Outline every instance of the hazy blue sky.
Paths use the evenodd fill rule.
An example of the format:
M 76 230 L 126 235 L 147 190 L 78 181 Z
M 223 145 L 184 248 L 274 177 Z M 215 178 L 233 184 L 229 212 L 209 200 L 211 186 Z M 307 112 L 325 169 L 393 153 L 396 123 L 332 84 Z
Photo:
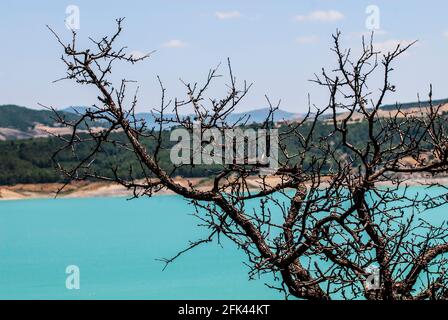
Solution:
M 85 87 L 77 87 L 68 82 L 52 84 L 52 80 L 64 75 L 64 68 L 59 59 L 62 52 L 44 25 L 49 24 L 64 37 L 71 36 L 64 25 L 67 5 L 77 5 L 80 10 L 80 38 L 105 35 L 114 30 L 114 18 L 126 16 L 125 29 L 120 43 L 128 46 L 130 51 L 147 52 L 157 50 L 151 59 L 139 65 L 116 68 L 115 78 L 127 77 L 139 81 L 141 89 L 140 112 L 155 106 L 160 98 L 155 75 L 160 75 L 168 90 L 169 97 L 182 96 L 183 92 L 179 78 L 189 81 L 202 81 L 210 68 L 230 57 L 236 77 L 254 82 L 254 88 L 241 106 L 241 111 L 265 106 L 264 94 L 268 94 L 272 100 L 282 99 L 282 109 L 300 113 L 306 108 L 307 94 L 311 94 L 312 101 L 320 104 L 326 101 L 324 93 L 308 80 L 323 67 L 334 67 L 334 59 L 330 50 L 332 33 L 338 28 L 344 33 L 344 45 L 359 48 L 362 33 L 368 32 L 365 23 L 367 6 L 376 5 L 380 10 L 380 28 L 375 41 L 380 49 L 386 49 L 401 41 L 419 40 L 419 44 L 400 60 L 393 77 L 398 89 L 398 93 L 387 102 L 416 100 L 417 93 L 426 94 L 429 84 L 433 82 L 436 98 L 448 97 L 447 77 L 448 71 L 448 1 L 370 0 L 312 0 L 308 1 L 230 0 L 101 1 L 45 1 L 1 0 L 0 5 L 1 18 L 0 23 L 0 104 L 11 103 L 34 107 L 39 103 L 61 107 L 72 105 L 89 105 L 95 102 L 96 91 Z M 209 93 L 218 95 L 226 89 L 220 81 Z

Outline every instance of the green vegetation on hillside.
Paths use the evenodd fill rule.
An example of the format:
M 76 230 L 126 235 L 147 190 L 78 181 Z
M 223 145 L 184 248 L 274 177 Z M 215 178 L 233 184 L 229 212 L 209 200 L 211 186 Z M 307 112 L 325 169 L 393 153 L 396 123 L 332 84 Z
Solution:
M 26 140 L 0 142 L 0 185 L 10 185 L 20 183 L 41 183 L 62 182 L 66 179 L 56 170 L 52 157 L 55 151 L 59 149 L 62 143 L 58 138 L 42 138 Z M 105 144 L 91 165 L 97 175 L 110 176 L 114 169 L 120 177 L 129 178 L 143 178 L 145 175 L 133 153 L 117 147 L 112 144 Z M 206 165 L 187 166 L 177 169 L 176 175 L 188 177 L 207 177 L 216 172 L 217 167 Z M 359 122 L 350 125 L 350 141 L 361 148 L 368 139 L 368 130 L 366 122 Z M 170 132 L 166 131 L 163 135 L 163 145 L 158 157 L 159 161 L 164 169 L 169 171 L 173 168 L 170 159 L 170 150 L 175 143 L 169 141 Z M 58 155 L 58 161 L 66 168 L 70 168 L 76 165 L 78 161 L 69 150 Z M 323 122 L 316 123 L 315 139 L 328 136 L 333 127 Z M 291 155 L 301 148 L 296 137 L 292 136 L 284 141 Z M 90 154 L 93 144 L 83 143 L 77 147 L 77 153 L 82 156 Z M 309 162 L 314 157 L 319 158 L 319 150 L 312 150 L 306 154 Z M 340 144 L 340 138 L 335 134 L 328 138 L 333 141 L 336 146 Z M 145 143 L 150 152 L 153 151 L 155 143 L 148 139 Z M 113 138 L 125 142 L 125 137 L 120 133 L 115 133 Z M 304 125 L 301 130 L 305 133 L 309 128 L 311 123 Z M 350 152 L 341 146 L 339 150 L 343 153 Z M 323 169 L 327 168 L 332 164 L 326 163 Z
M 413 108 L 417 108 L 421 106 L 425 107 L 429 105 L 429 101 L 424 101 L 420 102 L 412 102 L 408 103 L 398 104 L 401 110 L 404 110 Z M 448 103 L 448 99 L 441 99 L 437 100 L 432 100 L 433 105 L 441 105 L 446 104 Z M 392 104 L 388 105 L 385 105 L 381 107 L 381 109 L 386 110 L 393 110 L 397 109 L 397 104 Z
M 43 138 L 24 140 L 0 141 L 0 185 L 12 185 L 20 183 L 44 183 L 61 182 L 65 181 L 65 177 L 55 169 L 55 164 L 52 159 L 54 152 L 60 148 L 63 143 L 57 138 L 52 137 L 50 138 Z M 96 157 L 92 166 L 97 174 L 106 176 L 110 176 L 113 168 L 121 176 L 139 178 L 144 177 L 144 173 L 141 171 L 140 166 L 133 153 L 115 147 L 111 144 L 106 144 Z M 197 166 L 193 168 L 182 167 L 177 171 L 178 175 L 193 177 L 209 176 L 213 171 L 213 166 Z M 169 157 L 169 147 L 175 144 L 169 142 L 168 131 L 165 135 L 164 140 L 168 141 L 160 153 L 160 162 L 167 170 L 171 169 L 171 163 Z M 60 154 L 57 159 L 65 168 L 75 166 L 77 162 L 72 153 L 68 151 Z M 85 155 L 89 154 L 92 145 L 85 144 L 81 144 L 77 150 L 81 155 Z M 115 139 L 125 138 L 122 135 L 116 134 Z M 148 149 L 150 150 L 154 147 L 148 140 Z M 131 167 L 133 168 L 132 173 L 129 172 Z M 119 163 L 118 167 L 112 166 Z
M 62 182 L 66 179 L 55 168 L 55 164 L 52 159 L 53 154 L 61 147 L 62 143 L 58 138 L 40 138 L 36 139 L 0 141 L 0 185 L 11 185 L 21 183 L 41 183 Z M 126 151 L 111 144 L 104 144 L 102 150 L 98 153 L 92 166 L 97 174 L 108 177 L 114 169 L 122 177 L 143 178 L 145 175 L 133 153 Z M 33 110 L 12 105 L 0 106 L 0 128 L 12 128 L 25 131 L 31 129 L 37 123 L 50 126 L 55 124 L 53 111 L 43 110 Z M 212 175 L 216 171 L 217 167 L 204 165 L 200 166 L 180 167 L 175 174 L 187 177 L 204 177 Z M 356 145 L 362 146 L 364 142 L 368 140 L 368 130 L 366 122 L 357 122 L 350 125 L 350 140 Z M 173 168 L 169 156 L 170 150 L 174 143 L 169 141 L 169 131 L 163 133 L 163 146 L 159 154 L 159 160 L 163 168 L 169 171 Z M 71 152 L 60 153 L 58 160 L 66 169 L 75 166 L 78 162 Z M 328 122 L 318 122 L 316 126 L 315 137 L 326 137 L 333 129 Z M 293 153 L 301 147 L 295 136 L 284 141 L 288 150 Z M 92 145 L 83 143 L 77 147 L 78 154 L 82 156 L 90 153 Z M 79 115 L 63 112 L 63 116 L 70 121 L 77 119 Z M 320 153 L 316 150 L 308 153 L 307 157 L 310 161 L 314 156 L 318 157 Z M 150 152 L 154 147 L 154 141 L 147 139 L 146 144 Z M 124 135 L 115 132 L 115 140 L 125 140 Z M 418 107 L 418 103 L 407 103 L 402 108 Z M 332 135 L 331 139 L 338 145 L 341 139 L 336 135 Z M 303 133 L 309 129 L 310 122 L 302 127 Z M 448 100 L 437 100 L 435 104 L 442 104 Z M 348 151 L 341 147 L 341 152 L 348 152 Z M 384 110 L 393 106 L 385 106 Z M 112 166 L 118 164 L 117 168 Z
M 54 113 L 49 110 L 35 110 L 24 107 L 13 105 L 2 105 L 0 108 L 0 128 L 9 128 L 24 131 L 30 130 L 38 123 L 49 126 L 53 126 L 55 122 L 54 117 Z M 64 112 L 60 114 L 68 120 L 75 120 L 78 116 L 74 114 Z

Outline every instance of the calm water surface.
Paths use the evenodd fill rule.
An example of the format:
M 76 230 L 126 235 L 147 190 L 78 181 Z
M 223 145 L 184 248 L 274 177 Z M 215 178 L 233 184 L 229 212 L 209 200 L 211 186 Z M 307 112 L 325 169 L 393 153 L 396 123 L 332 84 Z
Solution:
M 189 240 L 196 240 L 206 233 L 203 228 L 197 227 L 197 219 L 189 215 L 194 209 L 178 196 L 159 196 L 151 199 L 128 200 L 119 198 L 36 200 L 0 202 L 0 299 L 202 299 L 266 299 L 283 297 L 264 286 L 265 281 L 248 281 L 247 268 L 244 264 L 244 255 L 227 241 L 223 248 L 215 244 L 209 244 L 194 250 L 182 257 L 163 271 L 163 264 L 155 259 L 173 256 L 187 245 Z M 65 289 L 66 275 L 65 270 L 68 265 L 77 265 L 80 269 L 81 289 L 72 291 Z
M 190 251 L 162 272 L 163 264 L 155 259 L 173 256 L 187 245 L 189 240 L 195 240 L 206 234 L 206 230 L 197 226 L 198 220 L 190 215 L 194 209 L 178 196 L 159 196 L 151 199 L 142 199 L 130 201 L 120 198 L 36 200 L 0 202 L 0 299 L 277 299 L 283 299 L 282 295 L 266 287 L 264 283 L 272 279 L 248 281 L 247 268 L 244 264 L 245 256 L 226 240 L 222 247 L 212 243 Z M 66 277 L 65 270 L 68 265 L 76 265 L 80 268 L 81 290 L 67 290 L 65 285 Z M 437 224 L 447 219 L 446 207 L 441 207 L 426 215 L 427 219 Z M 413 192 L 426 193 L 424 189 L 414 188 Z

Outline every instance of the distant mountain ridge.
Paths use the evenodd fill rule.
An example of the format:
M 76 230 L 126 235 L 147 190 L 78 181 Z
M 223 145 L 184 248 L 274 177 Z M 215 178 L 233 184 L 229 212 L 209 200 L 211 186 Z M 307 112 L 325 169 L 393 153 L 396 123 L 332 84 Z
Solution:
M 53 111 L 47 110 L 37 110 L 15 105 L 0 105 L 0 140 L 6 140 L 25 139 L 39 137 L 45 137 L 49 135 L 44 129 L 48 127 L 57 127 L 55 123 Z M 77 116 L 71 113 L 61 112 L 61 115 L 66 119 L 71 121 L 77 119 Z
M 66 134 L 68 128 L 60 128 L 54 119 L 54 115 L 52 111 L 48 110 L 40 110 L 32 109 L 16 105 L 8 104 L 10 105 L 0 105 L 0 140 L 10 140 L 25 139 L 50 136 L 50 132 L 58 134 Z M 230 122 L 235 122 L 243 118 L 247 124 L 260 123 L 264 121 L 269 112 L 269 108 L 261 108 L 245 112 L 230 114 L 227 120 Z M 59 112 L 66 120 L 71 121 L 78 119 L 80 114 L 84 114 L 89 107 L 81 106 L 74 106 L 62 109 Z M 287 121 L 295 121 L 304 117 L 304 114 L 290 112 L 283 110 L 278 110 L 274 115 L 274 122 Z M 157 125 L 153 114 L 144 112 L 136 114 L 137 119 L 145 121 L 148 127 L 156 127 Z M 399 104 L 402 110 L 417 108 L 420 105 L 428 105 L 429 101 Z M 397 109 L 397 104 L 383 105 L 381 109 L 385 111 Z M 448 106 L 448 99 L 440 99 L 432 101 L 436 105 L 443 104 Z M 165 118 L 174 118 L 174 114 L 166 114 Z M 193 115 L 182 115 L 186 117 Z
M 269 108 L 261 108 L 246 112 L 230 114 L 227 119 L 230 122 L 236 122 L 241 119 L 249 124 L 254 123 L 259 123 L 264 122 L 269 114 Z M 277 110 L 274 115 L 274 122 L 285 121 L 291 121 L 299 119 L 304 116 L 302 115 L 304 114 L 294 113 L 282 110 Z M 153 127 L 157 125 L 156 120 L 154 114 L 147 112 L 142 112 L 135 115 L 138 120 L 145 120 L 147 127 Z M 61 110 L 64 112 L 76 114 L 83 114 L 90 108 L 82 106 L 72 106 Z M 164 118 L 170 119 L 174 119 L 176 115 L 172 113 L 168 113 L 164 115 Z M 193 114 L 187 114 L 181 116 L 185 118 L 188 117 L 193 117 Z
M 428 101 L 421 101 L 419 102 L 410 102 L 406 103 L 398 104 L 402 110 L 419 107 L 420 105 L 424 106 L 427 106 L 431 103 Z M 432 101 L 433 105 L 443 105 L 448 103 L 448 98 L 444 99 L 440 99 L 434 100 Z M 397 104 L 392 104 L 388 105 L 385 105 L 381 107 L 381 109 L 386 110 L 393 110 L 397 109 Z
M 44 125 L 52 126 L 54 123 L 54 115 L 52 111 L 46 110 L 37 110 L 15 105 L 4 105 L 0 107 L 0 128 L 7 128 L 21 130 L 25 131 L 31 129 L 38 123 Z M 63 112 L 64 115 L 70 118 L 74 118 L 72 114 Z
M 11 140 L 47 137 L 52 134 L 67 134 L 67 128 L 62 128 L 56 123 L 54 113 L 49 110 L 38 110 L 16 105 L 8 104 L 10 105 L 0 105 L 0 140 Z M 269 108 L 264 108 L 242 113 L 234 113 L 227 118 L 231 122 L 235 122 L 244 117 L 248 124 L 263 122 L 269 113 Z M 73 106 L 59 110 L 59 114 L 69 121 L 73 121 L 79 118 L 80 114 L 84 114 L 91 107 L 79 106 Z M 297 120 L 302 115 L 280 110 L 278 110 L 274 116 L 274 121 L 292 120 Z M 148 127 L 156 127 L 157 125 L 154 115 L 150 113 L 136 113 L 137 119 L 145 121 Z M 175 114 L 166 114 L 165 118 L 174 118 Z
M 256 123 L 260 123 L 266 120 L 266 118 L 269 113 L 269 108 L 261 108 L 243 112 L 230 114 L 228 117 L 228 122 L 235 122 L 243 118 L 250 124 L 254 122 Z M 277 110 L 274 115 L 274 122 L 287 121 L 292 121 L 300 119 L 304 117 L 305 113 L 295 113 L 283 110 Z M 387 111 L 397 109 L 397 105 L 403 110 L 415 108 L 421 106 L 425 106 L 429 105 L 429 101 L 422 101 L 418 102 L 400 103 L 383 105 L 380 109 Z M 136 114 L 137 119 L 145 120 L 148 126 L 154 126 L 155 122 L 154 115 L 149 112 L 142 112 Z M 79 106 L 73 106 L 60 110 L 64 112 L 76 114 L 84 114 L 91 107 Z M 433 105 L 441 105 L 448 104 L 448 98 L 444 99 L 432 100 Z M 175 114 L 167 113 L 169 114 L 165 114 L 165 118 L 175 118 Z M 183 115 L 183 117 L 193 116 L 191 114 Z

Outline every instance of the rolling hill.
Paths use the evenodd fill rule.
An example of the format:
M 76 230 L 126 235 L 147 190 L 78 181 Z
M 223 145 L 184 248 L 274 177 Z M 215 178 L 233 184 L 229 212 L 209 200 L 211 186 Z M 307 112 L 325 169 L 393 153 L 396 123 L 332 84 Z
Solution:
M 17 140 L 35 138 L 47 137 L 53 134 L 66 134 L 70 133 L 70 129 L 60 127 L 56 122 L 54 113 L 49 110 L 40 110 L 32 109 L 16 105 L 0 105 L 0 141 L 11 140 Z M 78 119 L 79 115 L 69 112 L 61 111 L 58 113 L 68 121 L 72 121 Z
M 48 110 L 37 110 L 15 105 L 0 105 L 0 141 L 9 140 L 19 140 L 52 136 L 52 134 L 70 134 L 69 128 L 62 128 L 55 122 L 53 112 Z M 269 108 L 260 108 L 248 112 L 231 114 L 228 118 L 228 122 L 236 122 L 241 119 L 250 124 L 263 122 L 268 114 Z M 68 120 L 75 120 L 89 108 L 82 106 L 73 106 L 61 110 L 60 114 Z M 289 121 L 294 121 L 303 118 L 303 114 L 290 112 L 282 110 L 278 110 L 274 116 L 274 122 Z M 155 116 L 151 113 L 136 113 L 137 119 L 145 121 L 148 127 L 156 127 Z M 415 102 L 400 104 L 402 112 L 413 113 L 418 112 L 419 107 L 419 103 Z M 397 106 L 396 104 L 382 106 L 381 114 L 385 116 L 396 110 Z M 441 110 L 448 112 L 448 99 L 435 100 L 433 104 L 441 104 L 445 106 Z M 166 114 L 165 118 L 174 118 L 174 114 Z M 353 114 L 353 121 L 357 121 L 357 114 Z M 422 102 L 421 105 L 425 106 L 429 102 Z M 324 116 L 324 120 L 330 116 Z M 343 117 L 344 113 L 338 116 Z M 97 122 L 96 126 L 101 127 Z M 183 115 L 187 117 L 192 115 Z
M 9 130 L 12 134 L 3 139 L 9 141 L 0 141 L 0 185 L 13 185 L 23 183 L 49 183 L 66 181 L 55 168 L 51 158 L 54 153 L 62 144 L 59 138 L 48 137 L 50 131 L 60 132 L 65 129 L 56 126 L 52 120 L 48 120 L 49 113 L 17 107 L 8 107 L 4 108 L 0 106 L 0 116 L 2 128 L 0 130 Z M 120 176 L 128 176 L 130 167 L 139 168 L 139 163 L 132 152 L 116 148 L 115 144 L 106 144 L 97 156 L 93 165 L 97 174 L 107 176 L 113 166 Z M 354 121 L 348 124 L 351 126 L 349 137 L 355 145 L 362 144 L 369 139 L 367 121 Z M 214 172 L 214 166 L 181 166 L 177 172 L 178 176 L 189 177 L 207 177 Z M 161 139 L 166 142 L 159 156 L 161 165 L 168 171 L 172 170 L 172 164 L 169 159 L 169 151 L 174 142 L 169 139 L 169 131 L 164 131 Z M 321 121 L 316 124 L 317 136 L 328 137 L 334 125 L 325 121 Z M 70 167 L 77 163 L 68 149 L 66 153 L 60 154 L 57 160 L 65 166 Z M 289 150 L 296 150 L 301 147 L 296 138 L 292 137 L 283 141 Z M 88 155 L 92 146 L 87 143 L 77 146 L 77 150 L 80 155 Z M 264 111 L 257 110 L 252 112 L 254 122 L 265 116 Z M 127 139 L 122 132 L 113 132 L 115 140 Z M 138 179 L 144 177 L 144 173 L 137 169 L 132 174 Z M 309 162 L 316 154 L 311 150 L 306 155 Z M 306 132 L 312 124 L 308 122 L 300 130 Z M 150 152 L 154 145 L 148 137 L 147 146 Z M 69 112 L 66 117 L 78 117 L 78 115 Z M 415 112 L 415 107 L 407 108 L 407 112 Z M 339 138 L 335 135 L 330 138 L 336 143 Z M 448 115 L 448 104 L 444 104 L 446 112 L 445 119 Z M 279 130 L 287 130 L 286 126 L 279 125 Z M 283 113 L 283 119 L 287 116 L 293 116 L 289 113 Z M 381 113 L 388 114 L 390 110 L 384 109 Z M 25 139 L 27 138 L 43 137 L 39 139 Z M 10 115 L 15 113 L 16 119 Z M 3 117 L 4 113 L 9 117 Z M 47 136 L 43 136 L 46 131 Z M 39 129 L 43 132 L 38 133 Z
M 234 113 L 228 116 L 228 122 L 234 123 L 241 119 L 249 124 L 254 123 L 261 123 L 265 120 L 269 113 L 269 108 L 261 108 L 250 111 L 242 113 Z M 278 110 L 274 116 L 274 121 L 277 122 L 285 120 L 290 121 L 300 119 L 303 115 L 282 110 Z M 154 114 L 147 112 L 142 113 L 136 113 L 136 119 L 145 121 L 148 127 L 153 127 L 157 126 L 156 121 Z M 63 113 L 64 112 L 75 114 L 83 114 L 89 107 L 77 106 L 63 109 Z M 175 119 L 175 114 L 169 113 L 163 116 L 168 119 Z M 183 117 L 194 117 L 190 114 L 188 114 Z

